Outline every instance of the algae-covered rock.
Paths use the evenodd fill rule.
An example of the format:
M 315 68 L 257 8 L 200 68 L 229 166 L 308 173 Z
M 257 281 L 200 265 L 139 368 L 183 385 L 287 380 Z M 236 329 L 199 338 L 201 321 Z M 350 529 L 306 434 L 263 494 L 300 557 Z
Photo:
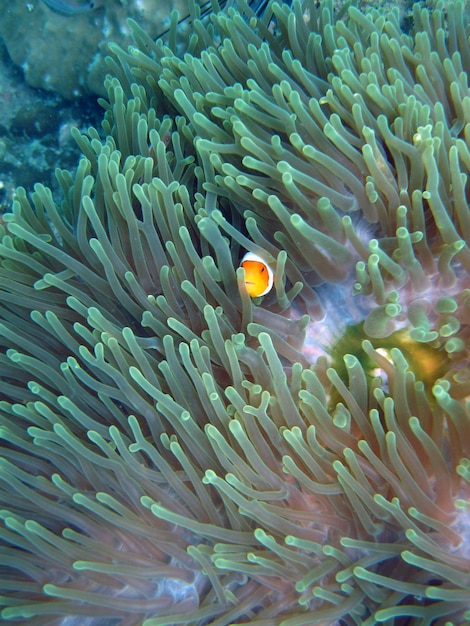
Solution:
M 0 0 L 0 32 L 13 62 L 22 67 L 26 80 L 31 86 L 57 92 L 65 98 L 74 98 L 89 94 L 105 95 L 103 80 L 107 70 L 104 59 L 108 53 L 108 42 L 113 41 L 124 47 L 131 42 L 126 22 L 127 18 L 132 18 L 143 26 L 152 37 L 158 36 L 167 26 L 171 11 L 176 8 L 181 14 L 185 14 L 185 0 L 103 0 L 89 3 L 66 0 L 57 0 L 53 2 L 14 0 Z

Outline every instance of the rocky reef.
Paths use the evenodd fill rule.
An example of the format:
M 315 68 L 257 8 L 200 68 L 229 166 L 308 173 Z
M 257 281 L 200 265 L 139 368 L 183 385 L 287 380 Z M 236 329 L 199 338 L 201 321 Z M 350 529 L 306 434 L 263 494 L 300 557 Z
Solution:
M 105 58 L 109 54 L 108 43 L 112 41 L 124 47 L 130 45 L 131 39 L 126 20 L 131 18 L 143 26 L 150 36 L 155 37 L 167 28 L 172 10 L 177 8 L 183 16 L 188 12 L 187 4 L 182 0 L 103 0 L 99 2 L 71 2 L 66 0 L 53 2 L 13 0 L 0 0 L 0 34 L 13 61 L 22 68 L 26 80 L 29 85 L 58 93 L 65 98 L 74 98 L 89 94 L 105 94 L 103 83 L 107 69 Z

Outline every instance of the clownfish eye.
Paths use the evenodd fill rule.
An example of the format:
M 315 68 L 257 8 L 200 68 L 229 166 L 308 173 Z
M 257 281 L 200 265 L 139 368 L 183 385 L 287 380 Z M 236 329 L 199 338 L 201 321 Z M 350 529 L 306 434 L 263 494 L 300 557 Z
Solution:
M 274 281 L 274 275 L 273 271 L 267 263 L 259 256 L 251 252 L 247 252 L 241 260 L 241 266 L 245 271 L 245 284 L 248 294 L 253 298 L 265 295 L 272 289 Z

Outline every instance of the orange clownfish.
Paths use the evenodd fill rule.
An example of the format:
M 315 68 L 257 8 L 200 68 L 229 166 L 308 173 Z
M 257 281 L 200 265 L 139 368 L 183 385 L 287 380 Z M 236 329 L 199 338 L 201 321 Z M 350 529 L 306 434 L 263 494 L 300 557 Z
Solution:
M 241 266 L 245 271 L 245 284 L 248 294 L 253 298 L 265 295 L 272 289 L 274 281 L 274 274 L 272 269 L 261 257 L 256 254 L 248 251 L 241 260 Z

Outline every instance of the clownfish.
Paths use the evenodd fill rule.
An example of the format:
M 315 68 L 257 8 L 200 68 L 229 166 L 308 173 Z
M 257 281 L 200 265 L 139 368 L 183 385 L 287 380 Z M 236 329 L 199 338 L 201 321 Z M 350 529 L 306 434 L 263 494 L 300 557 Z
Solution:
M 265 295 L 272 289 L 274 282 L 274 273 L 270 266 L 259 256 L 256 254 L 248 251 L 241 260 L 241 266 L 245 271 L 245 284 L 248 294 L 253 298 Z

